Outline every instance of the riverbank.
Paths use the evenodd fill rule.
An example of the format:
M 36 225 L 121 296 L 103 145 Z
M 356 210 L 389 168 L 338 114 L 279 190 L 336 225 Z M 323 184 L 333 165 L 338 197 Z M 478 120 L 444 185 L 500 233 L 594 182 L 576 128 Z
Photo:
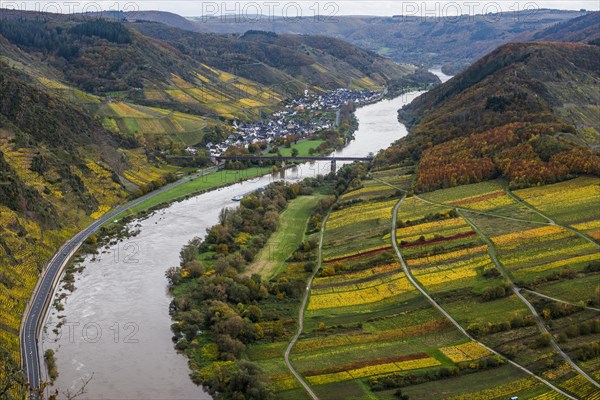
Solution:
M 144 219 L 133 223 L 140 232 L 137 236 L 113 245 L 93 261 L 91 256 L 85 259 L 85 271 L 76 278 L 77 290 L 64 302 L 64 311 L 51 313 L 47 321 L 51 332 L 57 315 L 65 315 L 67 321 L 79 323 L 76 338 L 70 342 L 65 328 L 63 337 L 54 342 L 45 342 L 43 346 L 59 350 L 56 354 L 59 374 L 54 387 L 67 388 L 94 374 L 94 378 L 87 386 L 88 398 L 110 398 L 204 398 L 203 392 L 188 379 L 189 370 L 185 358 L 173 351 L 169 326 L 172 322 L 168 313 L 171 298 L 166 292 L 165 267 L 179 264 L 179 249 L 196 236 L 203 236 L 206 229 L 217 223 L 221 209 L 225 207 L 234 208 L 240 204 L 230 200 L 235 196 L 243 195 L 265 186 L 280 178 L 269 175 L 231 185 L 177 202 L 148 214 Z M 338 156 L 362 157 L 386 147 L 406 132 L 395 118 L 396 110 L 421 93 L 415 92 L 390 100 L 385 100 L 357 109 L 355 114 L 359 124 L 352 141 L 343 149 L 332 154 Z M 298 164 L 287 171 L 285 181 L 292 182 L 319 174 L 326 175 L 330 170 L 330 162 Z M 99 324 L 105 335 L 94 343 L 88 343 L 82 335 L 81 328 L 94 323 Z M 124 327 L 131 322 L 136 323 L 138 344 L 123 344 Z M 115 344 L 111 326 L 120 328 L 120 342 Z M 165 368 L 155 368 L 158 363 Z
M 135 214 L 154 209 L 158 206 L 161 208 L 168 206 L 174 201 L 180 201 L 199 194 L 226 186 L 262 176 L 269 173 L 273 169 L 270 166 L 266 167 L 252 167 L 240 170 L 231 170 L 221 169 L 210 174 L 198 177 L 144 201 L 129 210 L 129 215 Z
M 169 270 L 168 275 L 174 297 L 170 307 L 174 321 L 173 328 L 175 347 L 189 358 L 194 382 L 201 384 L 212 394 L 219 393 L 227 397 L 243 396 L 251 390 L 254 399 L 271 399 L 271 393 L 258 365 L 243 360 L 246 349 L 254 343 L 274 341 L 287 336 L 302 288 L 305 276 L 314 270 L 312 225 L 318 222 L 334 200 L 325 196 L 346 182 L 346 166 L 338 180 L 330 175 L 330 181 L 322 179 L 308 179 L 289 185 L 274 183 L 261 192 L 251 194 L 243 200 L 239 208 L 221 215 L 219 223 L 211 228 L 202 243 L 187 244 L 183 249 L 180 266 Z M 196 312 L 211 316 L 200 320 L 194 317 Z M 238 221 L 249 221 L 253 223 L 239 225 Z M 289 221 L 283 221 L 284 216 L 290 217 Z
M 121 236 L 120 231 L 130 219 L 141 212 L 152 207 L 154 197 L 164 195 L 163 200 L 159 199 L 159 203 L 173 197 L 172 201 L 187 192 L 191 193 L 195 190 L 199 190 L 197 182 L 209 189 L 226 186 L 240 180 L 250 179 L 264 174 L 263 168 L 256 168 L 258 174 L 252 175 L 253 169 L 249 169 L 250 174 L 240 176 L 239 172 L 218 175 L 219 167 L 211 167 L 157 189 L 114 209 L 110 210 L 67 241 L 55 254 L 46 267 L 37 281 L 30 301 L 26 305 L 21 321 L 19 334 L 21 341 L 21 353 L 26 356 L 21 361 L 31 388 L 37 388 L 41 386 L 43 372 L 40 368 L 42 361 L 39 355 L 38 339 L 42 333 L 47 336 L 48 330 L 46 326 L 42 331 L 42 325 L 46 320 L 49 310 L 53 307 L 56 312 L 62 311 L 63 305 L 62 300 L 66 301 L 67 292 L 60 293 L 59 297 L 55 298 L 61 288 L 70 292 L 75 290 L 73 272 L 81 272 L 84 268 L 74 266 L 72 260 L 81 260 L 86 254 L 79 251 L 88 238 L 106 225 L 118 223 L 118 218 L 125 214 L 125 222 L 116 226 Z M 64 321 L 60 320 L 53 328 L 52 332 L 57 335 L 62 333 L 61 329 Z M 95 247 L 92 243 L 88 243 L 88 251 Z M 64 281 L 64 286 L 59 288 L 60 281 Z M 64 270 L 68 269 L 67 274 L 63 277 Z M 122 243 L 122 237 L 116 243 Z M 184 186 L 181 190 L 177 190 L 180 186 Z M 115 232 L 109 228 L 108 232 Z M 94 251 L 93 257 L 97 256 Z

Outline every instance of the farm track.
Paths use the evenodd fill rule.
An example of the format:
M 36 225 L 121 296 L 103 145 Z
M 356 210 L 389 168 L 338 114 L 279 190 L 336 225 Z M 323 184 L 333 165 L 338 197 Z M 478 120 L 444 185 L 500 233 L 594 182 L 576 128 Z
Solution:
M 441 203 L 428 200 L 416 194 L 413 194 L 415 198 L 416 198 L 428 204 L 441 206 L 455 209 L 458 211 L 464 211 L 476 214 L 481 215 L 504 219 L 517 222 L 522 222 L 527 223 L 547 226 L 556 224 L 550 222 L 546 222 L 534 221 L 500 215 L 471 209 L 464 207 Z
M 477 226 L 469 217 L 465 216 L 463 212 L 459 211 L 459 213 L 472 227 L 489 246 L 488 253 L 492 260 L 509 284 L 512 290 L 523 303 L 527 306 L 534 317 L 538 326 L 539 330 L 543 333 L 548 335 L 550 339 L 550 343 L 557 353 L 575 370 L 589 381 L 593 385 L 600 389 L 600 384 L 591 377 L 576 364 L 558 345 L 553 336 L 549 331 L 540 315 L 530 302 L 522 295 L 520 287 L 516 286 L 508 273 L 505 269 L 502 263 L 498 260 L 496 248 L 494 244 Z
M 476 214 L 498 218 L 509 220 L 517 222 L 522 222 L 546 226 L 551 225 L 556 225 L 562 227 L 561 225 L 558 225 L 553 222 L 546 222 L 534 221 L 511 217 L 480 211 L 475 210 L 464 207 L 437 202 L 426 199 L 418 195 L 413 193 L 414 197 L 428 204 L 433 205 L 456 209 L 458 211 L 465 211 L 470 212 Z M 372 179 L 380 182 L 394 188 L 405 192 L 405 190 L 399 187 L 382 180 L 378 178 L 372 177 Z M 536 212 L 546 220 L 551 221 L 550 219 L 543 215 Z
M 392 245 L 404 271 L 408 279 L 431 304 L 438 310 L 462 333 L 471 340 L 477 343 L 502 358 L 515 367 L 540 381 L 553 390 L 565 396 L 570 399 L 577 399 L 543 378 L 535 374 L 519 364 L 503 356 L 492 348 L 477 340 L 473 337 L 438 303 L 432 298 L 429 294 L 416 280 L 413 276 L 402 256 L 396 240 L 396 227 L 398 210 L 402 203 L 406 197 L 406 191 L 381 179 L 375 178 L 374 179 L 391 187 L 401 190 L 405 192 L 404 196 L 397 203 L 393 210 L 392 227 Z M 457 209 L 460 213 L 460 207 L 453 207 L 440 203 L 430 202 L 415 195 L 415 197 L 429 204 L 445 206 Z M 505 218 L 521 221 L 517 219 L 507 217 Z M 594 380 L 594 383 L 597 387 L 597 383 Z M 576 370 L 581 370 L 578 366 Z M 541 223 L 545 225 L 549 224 Z
M 547 298 L 554 301 L 572 304 L 568 302 L 515 286 L 496 256 L 495 246 L 463 212 L 468 212 L 476 214 L 539 225 L 558 225 L 597 245 L 597 243 L 577 230 L 556 224 L 553 220 L 533 208 L 506 190 L 513 199 L 548 221 L 546 222 L 532 221 L 489 213 L 471 210 L 467 208 L 429 201 L 414 194 L 416 198 L 426 203 L 455 209 L 461 216 L 488 245 L 490 250 L 489 254 L 493 261 L 508 281 L 512 289 L 522 302 L 526 304 L 534 316 L 540 330 L 550 336 L 552 346 L 569 365 L 599 389 L 600 385 L 571 360 L 569 356 L 560 348 L 544 324 L 541 318 L 535 309 L 519 291 L 524 290 L 536 295 Z M 576 400 L 576 398 L 531 371 L 525 367 L 505 357 L 492 348 L 474 338 L 438 303 L 428 293 L 413 276 L 400 251 L 396 237 L 396 229 L 398 210 L 407 196 L 405 190 L 378 178 L 371 178 L 386 185 L 400 190 L 405 193 L 393 208 L 393 214 L 391 230 L 391 236 L 392 246 L 403 270 L 411 284 L 448 320 L 465 336 L 505 360 L 509 364 L 536 379 L 551 389 L 570 399 Z M 322 255 L 322 249 L 326 224 L 329 214 L 328 214 L 321 227 L 317 266 L 308 280 L 305 292 L 299 313 L 298 324 L 298 330 L 288 346 L 284 355 L 286 366 L 303 387 L 313 400 L 318 400 L 317 396 L 308 384 L 293 367 L 289 360 L 290 352 L 302 333 L 304 312 L 307 305 L 313 280 L 323 264 Z M 592 307 L 585 307 L 595 311 L 600 311 Z
M 595 386 L 600 389 L 600 384 L 579 367 L 558 345 L 553 336 L 548 330 L 539 314 L 532 305 L 521 293 L 521 288 L 516 286 L 498 259 L 496 249 L 494 244 L 477 226 L 471 219 L 464 215 L 464 212 L 501 218 L 522 222 L 526 222 L 545 225 L 556 225 L 577 234 L 581 237 L 592 243 L 598 245 L 595 241 L 574 229 L 557 224 L 551 219 L 540 212 L 517 197 L 508 190 L 504 191 L 516 201 L 525 206 L 533 212 L 546 219 L 548 223 L 530 221 L 526 221 L 519 219 L 471 210 L 461 207 L 450 206 L 446 204 L 427 200 L 415 194 L 414 196 L 424 202 L 434 205 L 444 206 L 454 208 L 469 224 L 489 246 L 489 253 L 491 258 L 511 287 L 513 291 L 519 298 L 531 311 L 541 332 L 549 335 L 552 346 L 563 359 L 574 369 Z M 394 228 L 396 226 L 394 217 Z M 395 228 L 393 233 L 395 237 Z
M 298 316 L 298 328 L 296 333 L 290 342 L 284 354 L 284 360 L 287 367 L 293 375 L 306 391 L 313 400 L 318 400 L 318 396 L 314 392 L 308 384 L 294 368 L 290 362 L 289 357 L 292 349 L 302 333 L 303 329 L 303 320 L 304 314 L 308 301 L 313 280 L 320 269 L 322 265 L 322 250 L 326 224 L 329 217 L 329 212 L 321 224 L 320 237 L 317 258 L 317 264 L 312 273 L 308 279 L 305 291 Z
M 432 298 L 429 294 L 417 281 L 413 276 L 402 256 L 396 241 L 396 226 L 398 209 L 406 197 L 406 193 L 397 203 L 393 210 L 392 227 L 392 244 L 403 269 L 408 279 L 431 304 L 439 311 L 462 333 L 471 340 L 477 343 L 491 352 L 499 356 L 515 367 L 540 381 L 553 390 L 567 397 L 567 398 L 575 400 L 576 398 L 570 395 L 546 380 L 536 375 L 535 374 L 519 364 L 503 356 L 492 348 L 477 340 L 473 337 L 438 303 Z
M 558 226 L 571 232 L 577 235 L 583 239 L 599 247 L 600 247 L 600 243 L 595 240 L 587 235 L 583 233 L 578 230 L 568 226 L 559 224 L 525 201 L 516 195 L 509 189 L 505 187 L 505 193 L 518 203 L 524 206 L 530 210 L 548 221 L 550 224 Z
M 575 229 L 570 227 L 558 224 L 553 220 L 516 196 L 511 191 L 506 188 L 505 192 L 516 201 L 548 221 L 547 223 L 519 219 L 482 212 L 461 207 L 456 207 L 442 203 L 430 201 L 414 194 L 416 198 L 429 204 L 453 208 L 460 212 L 462 211 L 471 213 L 481 215 L 512 220 L 519 222 L 538 224 L 549 226 L 554 225 L 569 231 L 577 235 L 583 239 L 599 247 L 600 247 L 600 244 L 591 238 Z M 558 302 L 569 304 L 574 304 L 564 300 L 554 298 L 532 290 L 526 290 L 532 293 Z M 600 311 L 600 309 L 589 307 L 584 307 L 596 311 Z M 394 187 L 393 185 L 375 178 L 373 178 Z M 472 226 L 474 225 L 470 222 Z
M 582 307 L 576 303 L 563 300 L 546 295 L 535 291 L 523 288 L 522 291 L 525 291 L 530 293 L 553 301 L 562 303 L 567 304 L 578 307 Z M 583 306 L 583 309 L 584 308 L 593 311 L 600 312 L 600 308 L 591 307 L 587 306 Z

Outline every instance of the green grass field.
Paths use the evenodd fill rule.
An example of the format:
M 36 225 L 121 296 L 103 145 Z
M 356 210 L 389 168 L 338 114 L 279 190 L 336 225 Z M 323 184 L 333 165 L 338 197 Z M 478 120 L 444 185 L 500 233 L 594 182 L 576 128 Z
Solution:
M 147 210 L 161 204 L 184 198 L 188 196 L 228 185 L 267 174 L 271 171 L 271 167 L 255 167 L 242 170 L 222 170 L 200 177 L 159 194 L 131 208 L 127 214 L 131 215 L 143 211 Z
M 280 147 L 279 150 L 282 156 L 291 156 L 293 148 L 298 150 L 298 156 L 310 156 L 309 150 L 312 148 L 316 150 L 318 146 L 325 142 L 322 140 L 306 140 L 293 144 L 292 144 L 290 148 Z
M 302 196 L 292 201 L 288 206 L 284 212 L 280 214 L 279 221 L 279 226 L 274 234 L 270 237 L 262 251 L 258 255 L 252 265 L 245 272 L 249 275 L 257 273 L 267 279 L 280 273 L 285 266 L 284 262 L 290 257 L 304 239 L 307 223 L 312 213 L 313 208 L 323 196 L 319 194 L 308 196 Z

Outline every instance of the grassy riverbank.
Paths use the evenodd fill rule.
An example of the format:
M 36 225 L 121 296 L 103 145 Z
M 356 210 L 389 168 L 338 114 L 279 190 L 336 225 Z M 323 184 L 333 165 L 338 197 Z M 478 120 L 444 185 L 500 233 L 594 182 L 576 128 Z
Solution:
M 237 209 L 226 211 L 219 217 L 219 223 L 209 230 L 203 242 L 190 244 L 183 249 L 181 267 L 169 269 L 168 276 L 174 296 L 172 305 L 173 317 L 178 323 L 173 325 L 177 349 L 183 351 L 189 357 L 193 380 L 206 386 L 210 393 L 225 393 L 224 398 L 234 398 L 233 394 L 254 393 L 253 399 L 272 399 L 271 391 L 256 364 L 248 362 L 244 354 L 255 342 L 266 343 L 288 339 L 293 334 L 294 318 L 298 309 L 298 299 L 303 292 L 304 282 L 314 264 L 315 228 L 333 200 L 334 183 L 320 178 L 291 184 L 273 183 L 262 193 L 255 193 L 244 198 Z M 197 318 L 200 314 L 210 315 L 209 319 Z M 247 386 L 237 385 L 241 381 L 247 382 Z
M 319 201 L 325 197 L 324 193 L 308 196 L 303 196 L 293 200 L 283 212 L 279 215 L 279 226 L 267 242 L 265 246 L 259 253 L 254 262 L 246 269 L 245 273 L 249 276 L 255 273 L 260 274 L 263 278 L 268 279 L 281 273 L 285 266 L 285 262 L 299 246 L 306 237 L 307 224 L 315 207 Z
M 125 215 L 131 215 L 146 211 L 152 208 L 204 192 L 262 176 L 269 173 L 272 170 L 270 166 L 264 167 L 252 167 L 240 170 L 220 170 L 191 180 L 164 192 L 160 193 L 145 201 L 138 204 L 130 209 Z

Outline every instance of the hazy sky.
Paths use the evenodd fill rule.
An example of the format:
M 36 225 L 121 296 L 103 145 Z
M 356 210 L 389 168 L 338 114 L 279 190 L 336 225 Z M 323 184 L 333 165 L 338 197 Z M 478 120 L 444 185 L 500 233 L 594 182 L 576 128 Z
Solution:
M 343 0 L 339 1 L 319 0 L 259 0 L 255 1 L 247 0 L 234 1 L 228 0 L 203 1 L 199 0 L 139 0 L 100 0 L 92 1 L 72 0 L 54 1 L 44 0 L 36 1 L 20 0 L 10 1 L 0 0 L 0 7 L 65 13 L 116 9 L 123 10 L 153 10 L 168 11 L 187 16 L 219 16 L 226 14 L 254 15 L 259 14 L 279 17 L 284 16 L 291 18 L 298 16 L 311 17 L 317 14 L 322 16 L 347 15 L 448 15 L 482 13 L 502 11 L 519 11 L 526 14 L 537 8 L 552 8 L 577 10 L 583 8 L 590 10 L 599 10 L 600 1 L 564 1 L 560 0 L 530 1 L 503 0 L 493 1 L 476 1 L 472 0 L 446 1 L 417 0 L 413 1 L 395 0 Z

